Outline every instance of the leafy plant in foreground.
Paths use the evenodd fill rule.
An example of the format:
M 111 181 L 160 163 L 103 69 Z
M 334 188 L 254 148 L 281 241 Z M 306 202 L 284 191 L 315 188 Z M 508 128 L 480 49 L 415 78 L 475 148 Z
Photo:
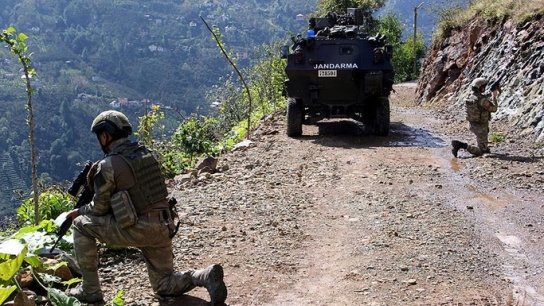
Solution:
M 0 304 L 4 302 L 17 291 L 18 298 L 24 301 L 29 299 L 26 295 L 17 280 L 17 275 L 25 271 L 30 272 L 35 280 L 48 292 L 48 298 L 54 305 L 58 306 L 81 305 L 77 299 L 68 296 L 63 292 L 57 289 L 52 288 L 54 283 L 61 283 L 60 278 L 45 273 L 39 272 L 35 269 L 44 268 L 50 268 L 54 271 L 67 263 L 61 263 L 53 267 L 45 267 L 39 258 L 33 252 L 43 247 L 47 242 L 46 236 L 54 230 L 55 226 L 51 221 L 42 221 L 39 226 L 32 226 L 24 227 L 11 237 L 0 244 Z M 74 279 L 68 283 L 78 282 L 80 279 Z

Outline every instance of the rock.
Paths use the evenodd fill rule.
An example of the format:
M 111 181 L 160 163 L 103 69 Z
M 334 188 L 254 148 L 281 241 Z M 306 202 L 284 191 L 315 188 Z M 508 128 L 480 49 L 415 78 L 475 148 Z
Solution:
M 16 275 L 16 279 L 19 284 L 21 288 L 31 288 L 34 283 L 34 279 L 32 275 L 29 271 L 25 271 L 21 273 Z
M 182 184 L 190 182 L 194 179 L 195 179 L 195 175 L 194 177 L 193 173 L 187 173 L 185 174 L 179 175 L 174 178 L 174 181 L 178 183 L 182 183 Z
M 34 268 L 39 272 L 45 273 L 56 276 L 60 278 L 64 281 L 66 281 L 72 279 L 73 277 L 69 267 L 66 265 L 59 265 L 60 261 L 56 259 L 48 258 L 42 263 L 44 264 L 44 268 Z
M 18 292 L 14 300 L 14 306 L 34 306 L 36 305 L 36 301 L 37 295 L 35 292 L 28 290 L 25 290 Z
M 236 151 L 245 150 L 253 146 L 255 146 L 254 145 L 253 141 L 249 140 L 246 139 L 239 143 L 234 146 L 233 151 Z
M 214 157 L 208 155 L 204 157 L 203 157 L 196 163 L 195 168 L 195 169 L 200 171 L 206 169 L 207 172 L 212 173 L 216 171 L 217 169 L 218 159 Z

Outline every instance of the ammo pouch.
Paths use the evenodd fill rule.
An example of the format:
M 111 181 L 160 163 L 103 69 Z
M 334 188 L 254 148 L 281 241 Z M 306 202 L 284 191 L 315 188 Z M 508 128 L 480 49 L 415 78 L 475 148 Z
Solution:
M 137 215 L 129 193 L 125 190 L 121 190 L 111 196 L 111 206 L 115 217 L 117 221 L 121 228 L 126 228 L 135 225 L 137 222 Z

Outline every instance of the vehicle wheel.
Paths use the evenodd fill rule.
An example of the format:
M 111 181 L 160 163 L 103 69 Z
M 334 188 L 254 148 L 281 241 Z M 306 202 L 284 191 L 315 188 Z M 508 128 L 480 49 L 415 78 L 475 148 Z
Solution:
M 374 124 L 373 125 L 374 135 L 379 136 L 387 136 L 389 132 L 390 128 L 390 106 L 389 99 L 385 97 L 380 97 L 382 98 L 378 98 L 376 107 Z
M 287 136 L 294 137 L 302 135 L 302 112 L 301 105 L 297 104 L 296 99 L 289 98 L 287 105 L 287 114 L 286 118 L 287 124 Z

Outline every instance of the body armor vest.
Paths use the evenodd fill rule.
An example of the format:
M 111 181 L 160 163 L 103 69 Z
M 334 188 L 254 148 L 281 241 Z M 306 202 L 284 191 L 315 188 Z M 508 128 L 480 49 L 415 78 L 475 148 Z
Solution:
M 161 171 L 160 166 L 157 160 L 150 150 L 143 145 L 136 142 L 127 142 L 113 148 L 109 155 L 119 155 L 129 164 L 136 180 L 136 185 L 127 190 L 137 213 L 147 206 L 163 200 L 169 195 Z
M 487 99 L 488 97 L 484 95 L 472 93 L 467 99 L 466 102 L 466 120 L 470 122 L 477 123 L 486 123 L 490 121 L 491 117 L 491 113 L 480 106 L 480 101 L 483 99 Z

